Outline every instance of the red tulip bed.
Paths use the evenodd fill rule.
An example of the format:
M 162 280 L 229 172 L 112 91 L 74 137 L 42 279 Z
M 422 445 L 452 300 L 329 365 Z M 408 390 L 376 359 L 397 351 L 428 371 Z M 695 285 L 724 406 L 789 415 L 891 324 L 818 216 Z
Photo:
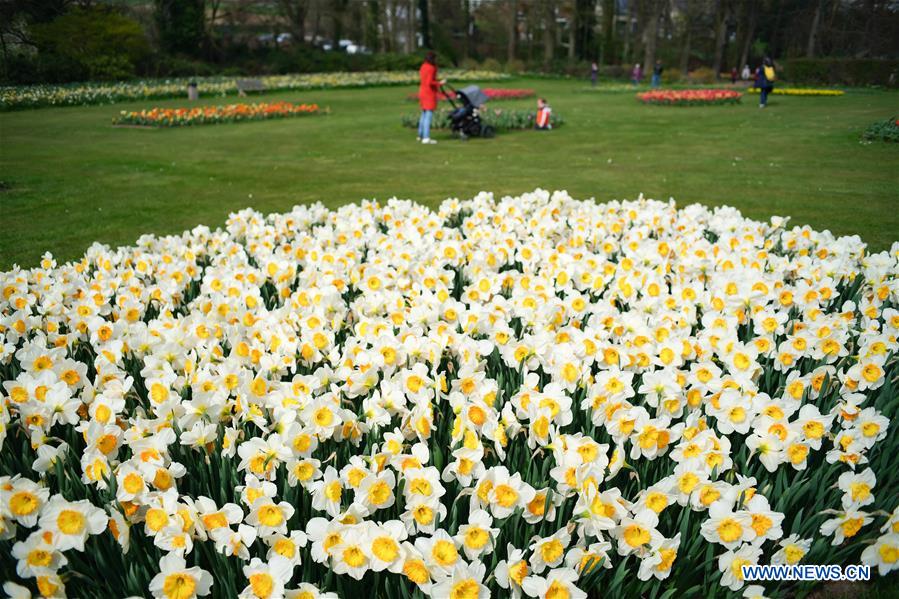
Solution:
M 715 89 L 692 89 L 688 90 L 655 90 L 637 94 L 637 98 L 645 104 L 653 104 L 671 106 L 690 106 L 724 104 L 735 104 L 740 102 L 742 94 L 733 90 Z
M 531 89 L 513 89 L 485 88 L 481 90 L 490 100 L 507 100 L 529 98 L 535 96 L 535 90 Z M 437 96 L 440 101 L 447 100 L 447 94 L 440 92 Z M 406 98 L 409 100 L 418 100 L 418 93 L 413 93 Z M 453 99 L 456 99 L 453 94 Z

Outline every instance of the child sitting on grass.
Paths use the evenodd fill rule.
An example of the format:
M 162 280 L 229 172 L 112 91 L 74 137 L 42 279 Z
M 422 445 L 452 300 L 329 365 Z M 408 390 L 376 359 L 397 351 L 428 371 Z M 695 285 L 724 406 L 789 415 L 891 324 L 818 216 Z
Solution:
M 552 128 L 551 121 L 551 109 L 544 98 L 538 98 L 537 103 L 537 110 L 535 126 L 536 130 L 548 130 Z

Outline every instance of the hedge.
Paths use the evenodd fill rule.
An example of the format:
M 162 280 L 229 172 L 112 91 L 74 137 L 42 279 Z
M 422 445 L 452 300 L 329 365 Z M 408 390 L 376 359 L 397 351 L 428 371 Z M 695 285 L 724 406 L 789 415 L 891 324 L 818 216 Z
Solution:
M 853 59 L 821 58 L 819 59 L 789 59 L 778 61 L 781 67 L 783 78 L 793 83 L 808 84 L 822 83 L 832 85 L 860 86 L 877 85 L 899 87 L 899 60 L 871 59 Z

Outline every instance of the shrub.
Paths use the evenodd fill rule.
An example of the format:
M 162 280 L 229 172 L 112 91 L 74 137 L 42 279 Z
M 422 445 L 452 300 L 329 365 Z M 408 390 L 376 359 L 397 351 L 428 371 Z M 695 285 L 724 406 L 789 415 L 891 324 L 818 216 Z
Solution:
M 780 65 L 783 73 L 783 78 L 795 83 L 804 83 L 808 84 L 821 83 L 833 85 L 865 86 L 872 85 L 899 86 L 899 60 L 822 58 L 820 59 L 790 59 L 782 61 Z
M 486 108 L 480 112 L 482 123 L 491 126 L 497 131 L 521 130 L 534 128 L 536 116 L 535 112 L 531 110 Z M 451 129 L 452 121 L 450 116 L 452 111 L 448 109 L 442 109 L 435 112 L 432 123 L 432 129 L 442 130 Z M 409 113 L 401 116 L 401 122 L 404 127 L 411 128 L 416 128 L 420 117 L 419 113 Z M 551 117 L 552 128 L 557 128 L 564 124 L 564 119 L 557 113 L 553 113 Z
M 628 80 L 630 75 L 630 67 L 623 65 L 605 65 L 600 68 L 600 79 L 607 79 Z
M 876 141 L 899 143 L 899 117 L 894 117 L 889 119 L 871 124 L 862 134 L 862 139 L 869 142 Z
M 486 58 L 481 64 L 481 70 L 487 70 L 496 72 L 498 71 L 502 71 L 502 67 L 501 63 L 497 60 L 493 58 Z
M 105 7 L 76 8 L 48 23 L 34 26 L 33 35 L 39 50 L 39 67 L 47 80 L 68 81 L 83 79 L 100 80 L 114 80 L 134 76 L 136 64 L 149 54 L 149 46 L 139 23 Z
M 459 67 L 463 69 L 467 69 L 472 70 L 479 68 L 479 64 L 477 60 L 473 58 L 469 57 L 469 58 L 464 59 L 460 62 Z
M 507 62 L 505 66 L 505 72 L 510 73 L 516 74 L 524 72 L 526 69 L 524 61 L 518 59 L 514 59 Z
M 667 84 L 680 82 L 683 77 L 682 71 L 677 68 L 670 68 L 664 70 L 662 74 L 662 81 Z
M 688 75 L 688 80 L 692 83 L 699 83 L 703 84 L 714 83 L 717 79 L 716 73 L 713 69 L 706 67 L 701 67 L 691 71 Z

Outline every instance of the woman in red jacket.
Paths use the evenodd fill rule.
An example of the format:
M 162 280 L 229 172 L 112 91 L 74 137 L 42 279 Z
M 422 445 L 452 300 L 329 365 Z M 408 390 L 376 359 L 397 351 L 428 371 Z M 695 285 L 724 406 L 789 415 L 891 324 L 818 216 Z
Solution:
M 420 69 L 420 79 L 419 100 L 422 111 L 418 129 L 418 140 L 425 144 L 433 144 L 438 143 L 430 138 L 430 128 L 433 117 L 433 112 L 437 106 L 437 94 L 444 81 L 437 79 L 436 53 L 429 51 L 426 55 L 425 60 Z

